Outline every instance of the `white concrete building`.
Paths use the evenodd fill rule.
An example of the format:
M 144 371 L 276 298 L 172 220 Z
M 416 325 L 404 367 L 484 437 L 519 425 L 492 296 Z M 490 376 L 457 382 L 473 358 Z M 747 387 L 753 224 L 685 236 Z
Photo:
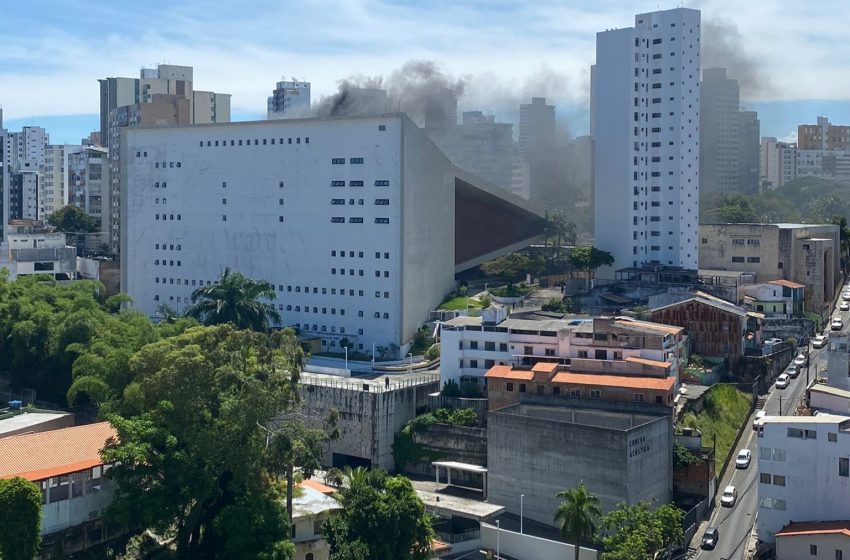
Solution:
M 74 153 L 83 149 L 82 145 L 48 145 L 45 150 L 44 161 L 40 168 L 38 207 L 38 214 L 37 219 L 45 220 L 54 212 L 68 204 L 69 196 L 67 181 L 69 156 Z
M 0 108 L 0 244 L 5 240 L 5 224 L 7 224 L 9 219 L 9 189 L 10 179 L 9 175 L 10 161 L 9 147 L 7 143 L 8 132 L 3 126 L 3 115 L 2 108 Z
M 103 214 L 108 208 L 106 204 L 109 174 L 108 169 L 108 149 L 90 146 L 82 149 L 69 155 L 67 167 L 68 185 L 68 203 L 79 207 L 100 224 L 103 243 L 108 241 L 108 221 Z
M 792 522 L 850 520 L 850 416 L 817 415 L 808 417 L 790 416 L 766 417 L 758 439 L 759 506 L 758 515 L 758 534 L 761 541 L 774 544 L 778 532 Z
M 616 269 L 638 266 L 646 261 L 696 270 L 698 266 L 699 126 L 700 32 L 700 11 L 678 7 L 671 10 L 636 15 L 634 27 L 605 31 L 597 34 L 596 64 L 591 68 L 591 134 L 595 139 L 594 187 L 595 203 L 595 247 L 613 253 L 615 264 L 607 270 L 600 270 L 599 277 L 613 277 Z
M 395 114 L 372 117 L 337 119 L 294 119 L 236 123 L 226 125 L 123 129 L 121 143 L 121 221 L 122 289 L 133 298 L 135 307 L 153 317 L 162 303 L 181 311 L 189 305 L 193 290 L 216 281 L 226 266 L 272 283 L 279 294 L 275 302 L 285 325 L 292 325 L 305 335 L 321 338 L 323 350 L 338 351 L 343 337 L 355 344 L 354 350 L 371 352 L 372 344 L 403 347 L 433 308 L 454 286 L 454 273 L 523 246 L 542 234 L 543 219 L 510 193 L 489 185 L 474 186 L 475 178 L 455 168 L 405 115 Z
M 484 317 L 458 317 L 441 325 L 441 386 L 450 380 L 459 383 L 471 383 L 483 388 L 484 376 L 494 365 L 531 365 L 537 361 L 555 361 L 566 364 L 576 371 L 587 372 L 666 376 L 671 375 L 678 378 L 687 359 L 681 328 L 622 317 L 612 318 L 586 318 L 538 320 L 495 318 L 486 313 Z
M 333 498 L 334 489 L 309 479 L 298 484 L 298 493 L 293 497 L 292 528 L 291 538 L 295 548 L 294 560 L 328 560 L 330 553 L 330 546 L 323 536 L 321 528 L 324 522 L 337 512 L 343 509 L 342 503 Z
M 72 280 L 76 278 L 76 249 L 67 245 L 65 233 L 49 233 L 41 231 L 33 231 L 15 226 L 7 226 L 7 241 L 0 246 L 0 268 L 6 268 L 9 272 L 9 279 L 14 281 L 18 276 L 35 275 L 49 275 L 58 280 Z
M 793 143 L 782 142 L 773 137 L 763 137 L 761 141 L 759 158 L 761 191 L 773 190 L 796 178 L 797 174 L 797 145 Z
M 311 109 L 310 82 L 293 80 L 291 81 L 279 81 L 268 100 L 267 118 L 270 120 L 277 119 L 300 118 L 309 116 Z

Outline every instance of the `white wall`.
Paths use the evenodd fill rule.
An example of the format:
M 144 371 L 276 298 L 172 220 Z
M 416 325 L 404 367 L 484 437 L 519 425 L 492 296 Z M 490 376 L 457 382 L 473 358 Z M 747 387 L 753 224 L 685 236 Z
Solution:
M 573 545 L 509 531 L 481 522 L 481 542 L 483 548 L 498 551 L 500 555 L 506 555 L 519 560 L 564 559 L 573 559 L 575 553 Z M 579 560 L 597 560 L 597 550 L 581 547 L 579 553 Z
M 767 417 L 762 435 L 757 439 L 759 480 L 766 474 L 771 474 L 771 483 L 758 483 L 759 508 L 758 513 L 758 531 L 760 540 L 771 543 L 775 541 L 775 533 L 792 521 L 820 521 L 850 519 L 850 476 L 839 476 L 839 458 L 850 458 L 850 418 L 841 416 L 827 417 L 819 416 L 807 421 L 792 417 Z M 813 438 L 788 437 L 788 428 L 809 430 L 817 435 Z M 777 485 L 773 475 L 785 476 L 785 486 Z M 835 434 L 835 442 L 829 441 L 829 433 Z
M 842 551 L 842 558 L 850 558 L 850 538 L 842 534 L 819 534 L 814 535 L 781 536 L 776 542 L 776 560 L 833 560 L 837 558 L 836 551 Z M 810 545 L 815 545 L 817 553 L 812 555 Z

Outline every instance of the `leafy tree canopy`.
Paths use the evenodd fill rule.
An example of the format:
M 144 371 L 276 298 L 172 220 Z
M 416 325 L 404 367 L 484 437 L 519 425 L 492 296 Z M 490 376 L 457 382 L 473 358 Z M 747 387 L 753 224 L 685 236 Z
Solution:
M 382 470 L 349 472 L 347 484 L 341 492 L 344 510 L 324 523 L 322 531 L 331 548 L 331 560 L 426 560 L 430 557 L 431 543 L 434 535 L 430 523 L 430 519 L 409 480 L 402 476 L 391 476 Z
M 239 272 L 233 272 L 228 266 L 215 284 L 198 288 L 191 295 L 192 304 L 186 311 L 187 315 L 196 318 L 206 325 L 230 323 L 241 329 L 249 329 L 266 332 L 272 323 L 280 323 L 281 317 L 272 304 L 266 302 L 276 299 L 275 287 L 268 282 L 251 279 Z
M 601 555 L 601 560 L 654 560 L 661 551 L 683 546 L 684 536 L 682 525 L 684 513 L 673 505 L 666 504 L 651 510 L 649 502 L 644 501 L 634 505 L 619 503 L 617 508 L 601 517 L 601 526 L 605 535 L 603 539 L 603 548 L 605 552 Z
M 42 512 L 42 497 L 41 492 L 37 486 L 31 482 L 19 477 L 0 480 L 0 558 L 7 560 L 33 560 L 36 555 L 40 541 L 40 536 Z
M 503 278 L 511 285 L 524 279 L 527 274 L 538 274 L 544 270 L 544 262 L 542 258 L 538 257 L 530 257 L 521 253 L 511 253 L 487 262 L 480 267 L 487 276 Z
M 77 206 L 71 205 L 66 205 L 49 215 L 47 219 L 48 224 L 57 228 L 59 231 L 67 233 L 91 233 L 98 230 L 98 226 L 97 221 Z
M 570 263 L 575 269 L 586 273 L 589 280 L 596 270 L 602 266 L 610 266 L 614 264 L 614 258 L 610 252 L 600 250 L 593 247 L 576 247 L 571 252 L 569 258 Z
M 555 512 L 554 520 L 560 525 L 561 536 L 573 543 L 575 560 L 579 560 L 581 540 L 590 540 L 595 536 L 597 523 L 601 513 L 598 498 L 589 492 L 583 482 L 573 490 L 566 490 L 558 493 L 557 497 L 562 500 Z

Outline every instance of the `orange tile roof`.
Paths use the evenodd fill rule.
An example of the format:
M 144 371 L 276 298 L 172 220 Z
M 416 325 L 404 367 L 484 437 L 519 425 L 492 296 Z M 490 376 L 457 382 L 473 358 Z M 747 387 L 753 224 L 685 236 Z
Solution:
M 666 391 L 672 390 L 675 384 L 675 377 L 657 378 L 633 376 L 628 376 L 593 374 L 561 372 L 555 375 L 552 382 L 557 383 L 580 385 L 606 386 L 619 388 L 638 389 L 646 389 Z
M 830 522 L 806 522 L 790 523 L 776 534 L 777 537 L 786 536 L 797 536 L 821 534 L 841 534 L 850 537 L 850 521 L 832 521 Z
M 512 366 L 502 365 L 495 365 L 485 375 L 486 378 L 517 379 L 515 380 L 532 380 L 534 376 L 533 371 L 527 370 L 514 370 Z
M 102 464 L 99 453 L 109 438 L 117 435 L 113 427 L 107 421 L 93 424 L 72 427 L 43 432 L 18 435 L 0 439 L 0 479 L 18 476 L 31 481 L 35 481 L 79 471 Z
M 559 364 L 552 362 L 536 362 L 532 367 L 532 372 L 548 373 L 552 373 L 558 370 Z
M 768 283 L 782 286 L 790 288 L 805 288 L 805 285 L 790 281 L 788 280 L 780 279 L 776 280 L 768 281 Z
M 436 554 L 441 553 L 448 552 L 452 549 L 451 545 L 436 539 L 432 539 L 431 544 L 431 552 Z
M 665 361 L 659 361 L 653 360 L 637 357 L 628 357 L 623 361 L 629 362 L 658 367 L 667 368 L 673 365 L 669 362 Z
M 336 489 L 318 482 L 311 479 L 305 479 L 300 483 L 296 486 L 302 487 L 306 487 L 311 488 L 326 495 L 331 495 L 336 493 Z

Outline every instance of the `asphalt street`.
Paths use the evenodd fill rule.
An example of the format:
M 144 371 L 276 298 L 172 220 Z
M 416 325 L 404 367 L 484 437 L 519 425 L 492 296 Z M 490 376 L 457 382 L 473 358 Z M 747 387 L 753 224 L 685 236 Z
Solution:
M 756 431 L 748 430 L 742 437 L 738 447 L 732 452 L 736 455 L 739 450 L 746 448 L 752 452 L 752 459 L 748 469 L 736 469 L 733 462 L 728 469 L 723 480 L 719 481 L 716 500 L 717 506 L 712 512 L 708 525 L 703 525 L 693 541 L 692 546 L 699 546 L 703 530 L 708 527 L 719 527 L 720 535 L 717 547 L 712 551 L 699 550 L 694 557 L 707 560 L 744 560 L 750 533 L 755 522 L 758 505 L 758 484 L 757 479 L 758 449 L 758 440 Z M 763 409 L 770 415 L 793 415 L 804 394 L 807 383 L 806 367 L 804 367 L 796 379 L 792 379 L 788 387 L 781 390 L 773 386 L 767 394 Z M 809 380 L 814 379 L 816 370 L 822 374 L 826 371 L 827 356 L 826 349 L 811 349 L 809 360 Z M 724 488 L 729 485 L 735 486 L 738 491 L 737 503 L 730 508 L 720 506 L 719 498 Z M 836 310 L 832 316 L 842 316 L 846 331 L 850 322 L 850 312 L 841 312 Z M 747 422 L 751 425 L 754 418 L 750 417 Z

